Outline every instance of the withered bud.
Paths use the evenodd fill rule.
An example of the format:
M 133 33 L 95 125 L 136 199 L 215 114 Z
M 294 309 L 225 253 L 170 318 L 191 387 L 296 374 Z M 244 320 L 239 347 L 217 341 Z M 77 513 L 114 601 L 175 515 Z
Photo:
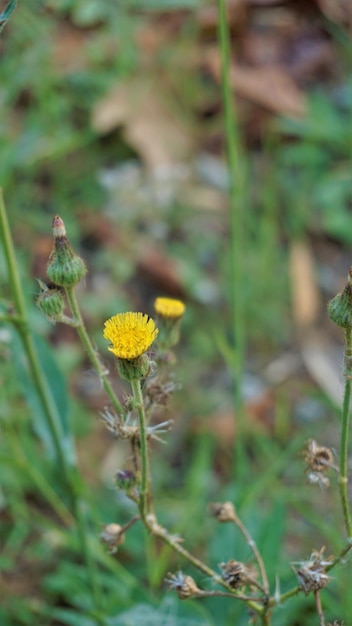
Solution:
M 291 564 L 291 566 L 298 579 L 303 591 L 307 594 L 312 591 L 318 591 L 326 586 L 329 582 L 330 578 L 326 572 L 326 567 L 330 564 L 333 557 L 331 556 L 327 559 L 323 558 L 325 547 L 322 547 L 320 551 L 313 550 L 309 560 L 300 562 L 296 564 Z
M 244 586 L 251 586 L 255 585 L 257 574 L 256 570 L 252 567 L 245 564 L 232 559 L 225 563 L 221 563 L 219 566 L 221 570 L 221 574 L 222 578 L 228 585 L 234 589 Z
M 111 523 L 103 526 L 100 536 L 101 541 L 106 544 L 108 548 L 111 553 L 115 553 L 120 545 L 124 542 L 125 536 L 120 525 L 115 523 Z
M 169 573 L 164 581 L 169 585 L 169 589 L 175 590 L 177 594 L 180 599 L 186 599 L 197 596 L 202 593 L 192 577 L 184 574 L 181 571 L 174 574 Z
M 218 522 L 228 522 L 236 520 L 236 514 L 234 505 L 229 501 L 222 503 L 210 503 L 209 507 L 209 511 L 210 515 L 216 518 Z

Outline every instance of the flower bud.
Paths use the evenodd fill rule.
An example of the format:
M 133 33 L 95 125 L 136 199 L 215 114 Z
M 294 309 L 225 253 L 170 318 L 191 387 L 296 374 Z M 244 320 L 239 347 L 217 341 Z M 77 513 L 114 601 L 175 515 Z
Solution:
M 130 470 L 120 470 L 115 475 L 117 487 L 127 492 L 134 488 L 137 484 L 137 480 L 136 476 L 134 472 Z
M 352 268 L 350 268 L 348 276 L 348 281 L 344 289 L 333 298 L 328 304 L 328 313 L 331 320 L 337 325 L 346 329 L 352 328 L 352 284 L 351 286 L 352 278 Z
M 62 293 L 59 289 L 50 289 L 43 283 L 41 283 L 42 288 L 45 287 L 37 297 L 36 304 L 51 322 L 55 322 L 61 318 L 64 310 L 65 305 Z
M 52 225 L 54 240 L 54 247 L 50 256 L 47 268 L 47 274 L 50 280 L 55 284 L 62 287 L 69 288 L 79 283 L 85 275 L 87 271 L 85 264 L 82 258 L 75 254 L 67 238 L 65 226 L 63 221 L 58 215 L 54 217 Z

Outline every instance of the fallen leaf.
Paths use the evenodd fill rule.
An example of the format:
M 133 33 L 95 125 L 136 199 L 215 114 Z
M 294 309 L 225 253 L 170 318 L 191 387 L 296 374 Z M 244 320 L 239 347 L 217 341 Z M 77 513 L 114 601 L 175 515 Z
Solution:
M 315 276 L 314 261 L 311 251 L 307 243 L 303 241 L 293 241 L 290 251 L 289 264 L 291 283 L 291 292 L 293 319 L 297 326 L 301 329 L 313 326 L 317 321 L 321 308 L 321 302 L 320 295 Z
M 305 98 L 303 93 L 289 75 L 284 67 L 278 65 L 270 65 L 257 67 L 243 66 L 232 62 L 230 73 L 231 85 L 236 93 L 244 98 L 275 113 L 297 117 L 302 116 L 305 111 Z M 220 82 L 221 72 L 221 65 L 219 53 L 217 49 L 214 48 L 208 52 L 206 58 L 209 69 L 219 83 Z
M 141 157 L 146 165 L 152 169 L 184 161 L 189 155 L 192 145 L 191 134 L 181 121 L 180 117 L 171 105 L 169 96 L 163 89 L 162 84 L 155 80 L 138 76 L 134 79 L 126 82 L 112 89 L 93 109 L 92 120 L 93 129 L 100 134 L 108 133 L 121 125 L 125 140 Z

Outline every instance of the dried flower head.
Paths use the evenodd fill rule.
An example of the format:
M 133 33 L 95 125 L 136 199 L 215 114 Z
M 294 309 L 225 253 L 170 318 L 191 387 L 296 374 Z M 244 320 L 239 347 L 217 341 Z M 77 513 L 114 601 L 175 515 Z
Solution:
M 180 300 L 171 298 L 163 297 L 157 297 L 154 303 L 154 307 L 157 314 L 161 317 L 172 319 L 178 319 L 183 316 L 186 307 L 184 303 Z
M 106 544 L 108 548 L 110 553 L 115 553 L 120 545 L 124 542 L 125 538 L 122 528 L 119 524 L 113 523 L 109 523 L 111 524 L 104 525 L 100 537 L 101 541 Z
M 307 594 L 312 591 L 317 591 L 325 587 L 329 583 L 330 578 L 326 572 L 326 567 L 330 564 L 333 557 L 331 556 L 327 559 L 323 559 L 325 548 L 323 546 L 320 551 L 314 550 L 313 551 L 308 561 L 303 561 L 296 564 L 291 564 L 291 566 L 296 575 L 303 590 Z
M 332 450 L 324 446 L 319 446 L 315 440 L 311 439 L 307 443 L 306 449 L 304 451 L 304 456 L 306 464 L 305 470 L 309 482 L 313 484 L 317 483 L 322 487 L 326 487 L 331 483 L 325 474 L 331 469 L 333 469 L 338 472 L 338 467 L 333 463 L 334 459 Z
M 228 585 L 234 589 L 244 586 L 251 586 L 256 585 L 257 572 L 254 568 L 243 563 L 232 559 L 224 563 L 219 564 L 221 571 L 221 577 Z
M 180 571 L 175 574 L 169 573 L 164 581 L 170 586 L 168 588 L 176 591 L 180 599 L 187 599 L 198 595 L 202 592 L 197 586 L 194 580 L 191 576 L 185 575 Z
M 333 467 L 335 467 L 333 462 L 334 460 L 333 454 L 331 449 L 324 446 L 319 446 L 315 440 L 311 439 L 307 443 L 307 447 L 305 451 L 305 460 L 307 464 L 307 470 L 311 470 L 315 472 L 322 472 L 327 470 Z
M 173 381 L 171 376 L 164 380 L 161 378 L 155 377 L 150 379 L 146 384 L 144 388 L 144 393 L 146 400 L 146 405 L 149 406 L 153 405 L 163 407 L 167 405 L 170 398 L 174 391 L 180 389 L 180 384 Z
M 209 506 L 209 514 L 216 518 L 218 522 L 228 522 L 236 520 L 236 515 L 235 508 L 232 502 L 229 501 L 224 503 L 211 503 Z
M 119 359 L 132 360 L 137 358 L 144 354 L 149 348 L 157 336 L 158 331 L 153 320 L 143 313 L 128 312 L 115 315 L 104 323 L 104 337 L 111 341 L 112 345 L 107 348 Z

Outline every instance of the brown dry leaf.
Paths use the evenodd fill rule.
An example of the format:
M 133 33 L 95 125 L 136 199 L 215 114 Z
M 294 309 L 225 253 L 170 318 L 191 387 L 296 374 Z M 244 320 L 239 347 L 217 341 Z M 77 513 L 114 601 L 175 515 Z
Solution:
M 159 291 L 168 295 L 181 298 L 185 298 L 185 293 L 180 283 L 177 270 L 175 263 L 171 258 L 167 256 L 157 247 L 149 245 L 140 247 L 140 251 L 137 267 L 143 279 L 152 282 Z
M 220 445 L 227 448 L 233 442 L 236 435 L 236 420 L 233 411 L 222 411 L 206 417 L 196 418 L 191 425 L 195 432 L 207 432 L 212 434 Z M 251 433 L 255 429 L 260 432 L 262 431 L 269 432 L 272 430 L 273 418 L 275 402 L 272 390 L 266 388 L 261 395 L 246 404 L 245 409 L 246 415 L 245 426 Z
M 320 296 L 315 277 L 314 266 L 314 260 L 309 247 L 304 241 L 294 241 L 291 246 L 289 260 L 291 283 L 292 305 L 293 317 L 295 322 L 300 329 L 304 329 L 312 326 L 316 323 L 321 307 Z
M 92 118 L 92 125 L 95 131 L 102 134 L 107 133 L 122 125 L 125 138 L 128 144 L 132 146 L 142 158 L 146 165 L 153 169 L 161 166 L 170 165 L 185 160 L 191 151 L 192 142 L 190 133 L 185 127 L 171 106 L 169 96 L 163 89 L 163 85 L 156 80 L 149 80 L 141 76 L 137 77 L 114 88 L 94 107 Z
M 336 22 L 341 24 L 346 23 L 346 24 L 351 23 L 352 17 L 352 6 L 350 0 L 343 0 L 338 2 L 335 0 L 316 0 L 323 14 L 329 19 Z
M 341 377 L 341 372 L 338 366 L 342 359 L 342 353 L 338 356 L 336 348 L 327 338 L 325 332 L 310 329 L 302 334 L 300 339 L 301 353 L 303 361 L 307 370 L 312 378 L 319 386 L 335 405 L 340 406 L 343 396 L 343 383 Z
M 88 63 L 85 47 L 89 35 L 81 29 L 74 28 L 68 24 L 64 24 L 54 33 L 52 43 L 52 58 L 54 67 L 62 74 L 66 74 L 87 69 Z
M 302 116 L 306 107 L 304 94 L 299 88 L 284 68 L 278 64 L 256 67 L 244 67 L 236 64 L 232 64 L 230 76 L 232 86 L 237 94 L 275 113 L 297 117 Z M 219 53 L 217 49 L 212 49 L 207 56 L 208 65 L 210 70 L 215 77 L 220 82 L 221 68 Z
M 242 31 L 246 23 L 248 15 L 248 0 L 231 0 L 226 4 L 227 12 L 227 16 L 228 24 L 232 32 Z M 204 6 L 199 9 L 197 13 L 197 20 L 202 32 L 203 37 L 210 37 L 217 36 L 219 14 L 217 5 L 213 4 L 213 5 Z

